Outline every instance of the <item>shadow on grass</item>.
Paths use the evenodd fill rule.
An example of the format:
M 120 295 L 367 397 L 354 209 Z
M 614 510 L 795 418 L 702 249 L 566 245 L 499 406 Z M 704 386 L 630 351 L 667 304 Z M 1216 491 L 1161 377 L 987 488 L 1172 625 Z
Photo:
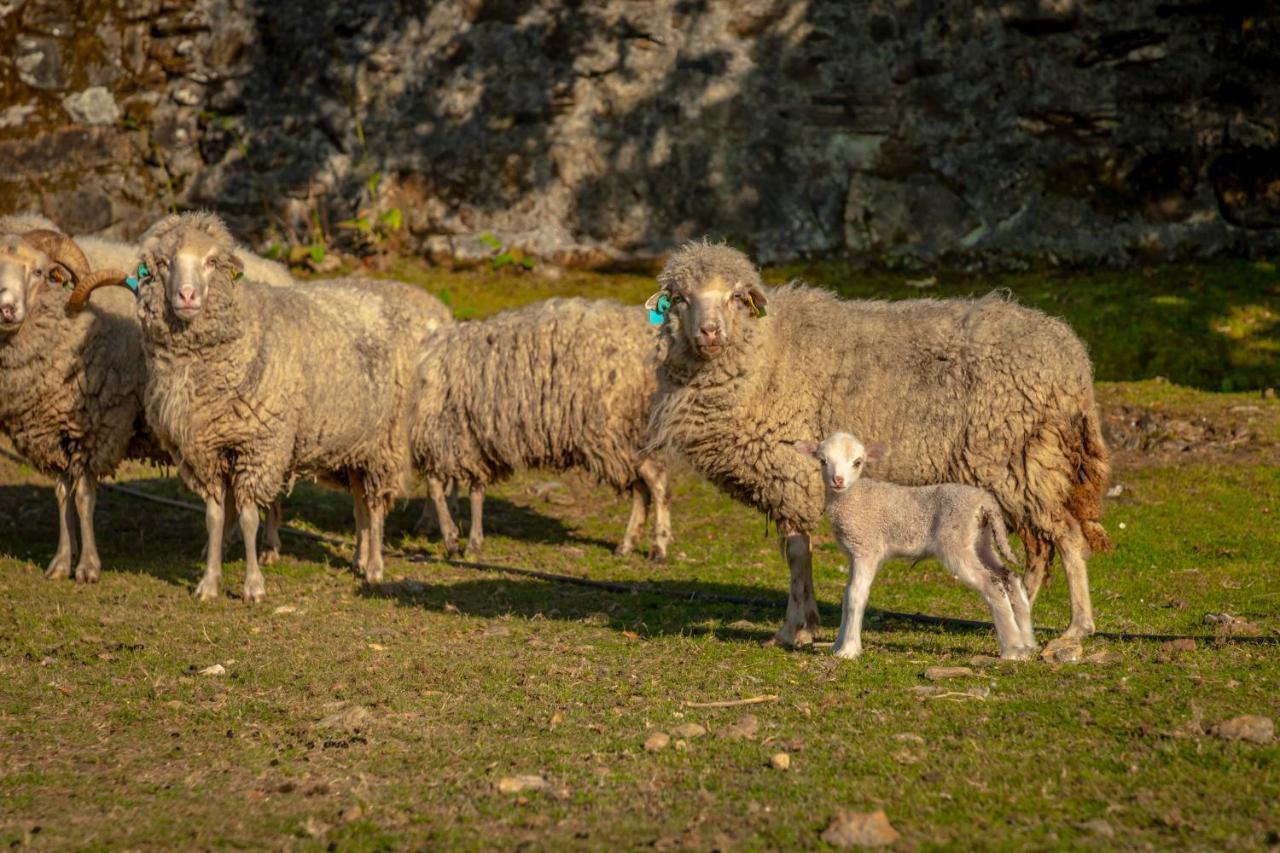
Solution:
M 569 544 L 595 546 L 611 551 L 621 540 L 623 529 L 619 527 L 618 540 L 613 542 L 582 535 L 569 528 L 561 519 L 542 514 L 528 507 L 503 498 L 487 495 L 484 508 L 484 527 L 486 535 L 497 534 L 528 543 L 551 545 Z M 425 504 L 424 499 L 413 499 L 408 506 L 392 513 L 387 519 L 387 537 L 390 542 L 397 535 L 421 535 L 416 525 Z M 454 513 L 454 520 L 464 541 L 469 529 L 469 503 L 465 498 L 458 502 L 459 512 Z M 432 512 L 428 540 L 439 541 L 439 530 Z

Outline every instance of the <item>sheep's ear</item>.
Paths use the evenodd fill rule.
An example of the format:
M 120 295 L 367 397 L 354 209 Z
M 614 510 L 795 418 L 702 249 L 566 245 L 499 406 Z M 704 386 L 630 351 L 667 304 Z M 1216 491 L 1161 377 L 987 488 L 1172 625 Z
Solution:
M 766 317 L 768 300 L 761 286 L 753 285 L 739 288 L 737 295 L 752 311 L 755 317 Z
M 818 445 L 811 441 L 801 441 L 794 442 L 793 447 L 798 452 L 815 458 L 817 457 Z
M 867 462 L 879 461 L 888 455 L 888 449 L 882 445 L 876 444 L 865 447 L 866 457 Z
M 239 278 L 244 272 L 244 264 L 240 257 L 234 253 L 230 253 L 225 256 L 228 269 L 232 272 L 233 278 Z

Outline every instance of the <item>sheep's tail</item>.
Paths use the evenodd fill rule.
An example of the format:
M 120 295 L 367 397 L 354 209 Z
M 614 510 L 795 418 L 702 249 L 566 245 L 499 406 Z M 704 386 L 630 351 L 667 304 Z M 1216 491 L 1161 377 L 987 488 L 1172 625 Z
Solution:
M 988 528 L 996 549 L 1005 562 L 1020 568 L 1022 567 L 1010 548 L 1007 528 L 1004 522 L 1002 513 L 992 498 L 988 498 L 983 503 L 979 511 L 979 524 Z
M 1092 553 L 1109 553 L 1114 549 L 1111 539 L 1100 522 L 1102 511 L 1102 502 L 1110 472 L 1109 454 L 1102 435 L 1096 407 L 1090 402 L 1079 421 L 1079 436 L 1080 442 L 1075 474 L 1067 501 L 1067 509 L 1077 521 Z

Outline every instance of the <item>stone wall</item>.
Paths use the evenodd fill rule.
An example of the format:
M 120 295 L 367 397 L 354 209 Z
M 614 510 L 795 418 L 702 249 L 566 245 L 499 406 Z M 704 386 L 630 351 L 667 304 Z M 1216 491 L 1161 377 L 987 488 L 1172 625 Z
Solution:
M 1276 2 L 1014 0 L 1010 2 L 713 0 L 444 0 L 428 3 L 385 0 L 0 0 L 0 212 L 39 208 L 70 229 L 134 236 L 167 207 L 213 207 L 250 240 L 361 239 L 338 222 L 399 209 L 405 226 L 391 238 L 440 262 L 491 255 L 493 239 L 562 263 L 586 263 L 655 255 L 685 238 L 725 237 L 766 259 L 845 254 L 876 261 L 1014 264 L 1027 261 L 1124 263 L 1147 258 L 1274 252 L 1280 245 L 1280 24 Z

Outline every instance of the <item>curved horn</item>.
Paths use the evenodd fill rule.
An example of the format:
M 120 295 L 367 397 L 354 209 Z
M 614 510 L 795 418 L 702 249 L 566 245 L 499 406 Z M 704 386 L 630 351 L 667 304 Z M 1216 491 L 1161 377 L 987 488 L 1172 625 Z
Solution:
M 79 279 L 68 299 L 67 306 L 68 313 L 82 310 L 94 290 L 103 286 L 120 286 L 133 291 L 126 282 L 127 274 L 118 270 L 104 269 L 90 273 Z
M 54 231 L 39 229 L 26 232 L 20 236 L 25 240 L 67 269 L 77 282 L 89 275 L 91 270 L 89 262 L 80 247 L 67 235 Z

